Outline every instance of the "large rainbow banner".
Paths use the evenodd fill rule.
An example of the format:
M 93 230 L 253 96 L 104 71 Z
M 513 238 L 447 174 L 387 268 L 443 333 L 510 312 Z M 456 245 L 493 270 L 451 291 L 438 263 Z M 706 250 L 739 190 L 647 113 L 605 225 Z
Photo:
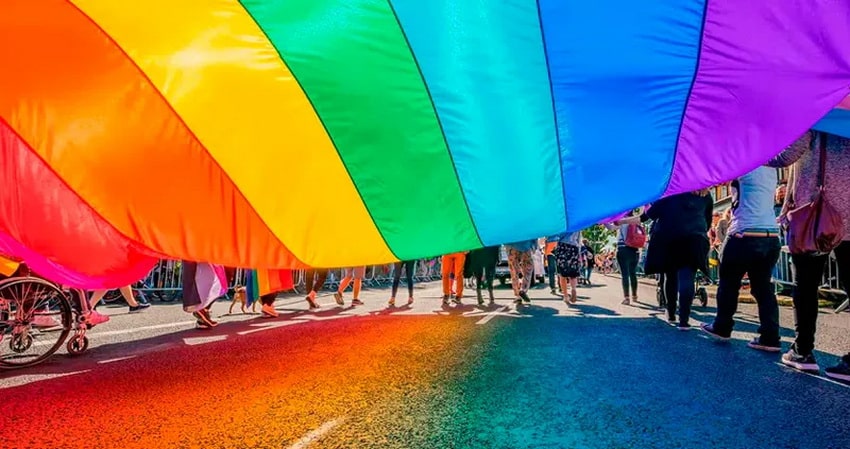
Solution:
M 850 94 L 850 2 L 834 0 L 189 0 L 3 0 L 0 9 L 0 251 L 42 267 L 41 273 L 80 287 L 118 286 L 137 280 L 160 256 L 253 268 L 339 267 L 407 260 L 580 229 L 599 220 L 666 195 L 708 186 L 745 173 L 779 152 Z

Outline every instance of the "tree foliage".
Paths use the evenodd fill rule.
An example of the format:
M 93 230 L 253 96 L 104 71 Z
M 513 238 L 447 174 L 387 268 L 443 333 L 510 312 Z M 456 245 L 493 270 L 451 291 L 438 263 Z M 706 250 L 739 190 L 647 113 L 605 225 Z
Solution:
M 604 248 L 609 245 L 610 242 L 616 238 L 616 230 L 611 230 L 600 224 L 597 224 L 584 230 L 582 234 L 584 238 L 588 240 L 593 251 L 596 255 Z

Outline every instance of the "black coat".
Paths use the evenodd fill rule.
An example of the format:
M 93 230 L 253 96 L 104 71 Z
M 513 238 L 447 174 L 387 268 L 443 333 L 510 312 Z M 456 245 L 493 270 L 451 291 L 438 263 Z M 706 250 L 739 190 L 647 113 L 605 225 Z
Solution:
M 474 273 L 479 272 L 485 268 L 493 270 L 498 263 L 500 256 L 500 246 L 493 246 L 491 247 L 485 247 L 470 251 L 465 259 L 464 274 L 465 278 L 473 277 Z
M 708 272 L 708 255 L 710 244 L 707 234 L 712 222 L 713 202 L 711 196 L 700 196 L 689 192 L 657 200 L 642 217 L 643 221 L 655 219 L 646 256 L 645 273 L 650 274 L 674 272 L 686 267 Z

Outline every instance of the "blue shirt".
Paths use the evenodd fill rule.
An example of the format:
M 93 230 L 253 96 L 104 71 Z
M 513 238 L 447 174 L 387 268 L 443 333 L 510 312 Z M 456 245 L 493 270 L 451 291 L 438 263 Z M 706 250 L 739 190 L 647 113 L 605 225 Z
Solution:
M 731 221 L 726 235 L 732 235 L 740 232 L 755 231 L 767 231 L 778 232 L 774 204 L 774 198 L 777 185 L 777 175 L 774 168 L 762 166 L 738 179 L 733 185 L 732 198 L 733 204 Z
M 505 246 L 516 250 L 522 252 L 530 251 L 531 250 L 538 246 L 537 239 L 531 239 L 531 240 L 512 243 Z

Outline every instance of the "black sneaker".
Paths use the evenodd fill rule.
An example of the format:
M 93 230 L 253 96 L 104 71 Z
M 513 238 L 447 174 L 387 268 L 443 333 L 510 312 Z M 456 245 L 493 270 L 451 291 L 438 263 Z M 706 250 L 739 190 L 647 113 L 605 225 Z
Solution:
M 763 342 L 760 337 L 755 337 L 753 340 L 747 343 L 747 346 L 753 349 L 774 353 L 781 352 L 781 344 L 778 342 Z
M 444 306 L 448 306 L 450 304 L 449 301 L 449 297 L 448 295 L 444 295 L 442 299 L 442 303 Z
M 520 297 L 524 303 L 529 304 L 531 303 L 530 297 L 527 294 L 527 292 L 521 291 L 519 294 Z
M 792 348 L 782 356 L 781 361 L 785 365 L 803 372 L 819 373 L 820 369 L 815 358 L 812 354 L 804 355 L 799 354 L 796 350 L 796 346 L 792 346 Z
M 675 327 L 677 325 L 677 321 L 676 317 L 668 317 L 667 319 L 667 323 L 671 326 Z
M 140 303 L 136 306 L 130 306 L 129 309 L 129 313 L 134 313 L 142 311 L 150 307 L 152 305 L 149 303 Z
M 831 367 L 825 369 L 825 374 L 829 377 L 838 380 L 846 382 L 850 382 L 850 352 L 841 359 L 838 365 Z
M 728 341 L 732 335 L 728 334 L 722 334 L 714 329 L 713 324 L 702 324 L 700 327 L 702 331 L 703 331 L 713 338 L 719 340 L 724 341 Z

